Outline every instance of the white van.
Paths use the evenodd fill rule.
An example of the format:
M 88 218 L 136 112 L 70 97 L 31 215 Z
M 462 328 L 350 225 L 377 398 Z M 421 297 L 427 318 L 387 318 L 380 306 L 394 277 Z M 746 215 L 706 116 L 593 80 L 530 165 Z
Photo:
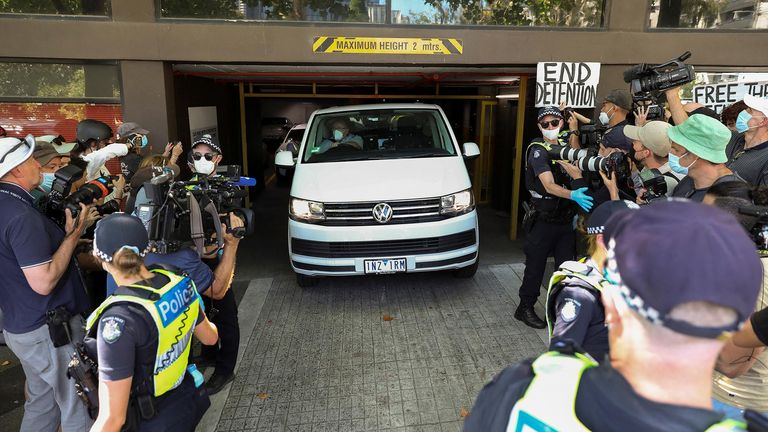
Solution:
M 476 143 L 466 143 L 460 148 L 444 112 L 439 106 L 420 104 L 379 104 L 340 107 L 318 110 L 311 116 L 295 163 L 291 152 L 277 152 L 275 159 L 276 166 L 296 168 L 290 193 L 288 238 L 290 260 L 300 286 L 313 286 L 319 276 L 334 276 L 451 270 L 461 277 L 472 277 L 477 270 L 479 241 L 478 222 L 471 185 L 465 162 L 480 155 Z

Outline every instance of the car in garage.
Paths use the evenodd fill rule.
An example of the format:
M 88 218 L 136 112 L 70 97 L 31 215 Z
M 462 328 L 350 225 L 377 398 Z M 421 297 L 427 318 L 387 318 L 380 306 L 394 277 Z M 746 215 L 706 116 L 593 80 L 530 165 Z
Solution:
M 287 117 L 266 117 L 261 120 L 261 133 L 262 139 L 267 148 L 267 151 L 271 153 L 275 152 L 277 148 L 283 141 L 286 135 L 293 125 L 293 123 Z
M 278 152 L 275 162 L 277 166 L 295 170 L 290 193 L 288 238 L 290 261 L 300 287 L 316 285 L 319 277 L 452 270 L 459 277 L 473 277 L 478 265 L 479 235 L 477 214 L 466 163 L 480 155 L 476 143 L 465 143 L 460 146 L 445 114 L 439 106 L 423 104 L 378 104 L 329 108 L 315 111 L 310 118 L 295 162 L 291 151 Z

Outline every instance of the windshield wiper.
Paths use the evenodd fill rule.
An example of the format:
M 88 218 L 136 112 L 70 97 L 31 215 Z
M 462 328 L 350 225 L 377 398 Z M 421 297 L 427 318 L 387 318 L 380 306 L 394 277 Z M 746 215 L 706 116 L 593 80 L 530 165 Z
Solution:
M 451 156 L 451 154 L 443 152 L 437 153 L 439 152 L 431 152 L 427 153 L 420 153 L 412 155 L 404 155 L 396 157 L 399 159 L 404 158 L 414 158 L 435 157 L 440 157 Z

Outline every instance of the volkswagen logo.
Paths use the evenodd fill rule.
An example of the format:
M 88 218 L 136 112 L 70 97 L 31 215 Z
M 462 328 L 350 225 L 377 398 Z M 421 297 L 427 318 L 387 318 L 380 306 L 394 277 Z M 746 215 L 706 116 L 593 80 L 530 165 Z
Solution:
M 386 203 L 379 203 L 373 207 L 372 213 L 374 220 L 381 224 L 384 224 L 390 221 L 392 217 L 393 211 L 390 205 Z

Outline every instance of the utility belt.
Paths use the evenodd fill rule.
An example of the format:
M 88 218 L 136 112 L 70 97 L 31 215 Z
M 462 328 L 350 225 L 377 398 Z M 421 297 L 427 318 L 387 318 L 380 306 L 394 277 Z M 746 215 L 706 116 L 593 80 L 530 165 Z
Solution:
M 99 407 L 98 387 L 99 383 L 98 374 L 98 363 L 94 356 L 90 355 L 88 346 L 83 342 L 75 343 L 75 349 L 67 370 L 67 377 L 75 381 L 76 394 L 86 406 L 90 418 L 94 420 L 98 417 Z M 183 388 L 184 384 L 160 396 L 155 396 L 149 391 L 147 383 L 149 379 L 145 379 L 138 385 L 133 386 L 129 399 L 125 423 L 120 430 L 126 432 L 138 430 L 141 422 L 154 418 L 158 412 L 158 407 L 163 400 L 174 395 Z M 201 387 L 203 379 L 201 373 L 191 365 L 183 380 L 193 379 L 195 387 Z
M 523 203 L 524 212 L 523 222 L 523 226 L 526 231 L 530 231 L 537 221 L 554 224 L 561 224 L 570 223 L 576 213 L 575 210 L 568 200 L 565 200 L 558 197 L 547 196 L 539 198 L 534 197 L 528 202 Z

